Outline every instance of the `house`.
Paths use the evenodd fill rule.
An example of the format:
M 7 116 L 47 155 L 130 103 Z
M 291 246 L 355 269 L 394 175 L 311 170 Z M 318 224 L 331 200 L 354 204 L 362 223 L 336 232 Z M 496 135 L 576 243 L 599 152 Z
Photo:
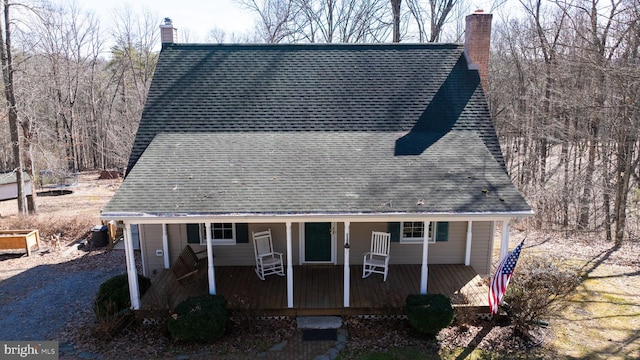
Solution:
M 186 244 L 207 252 L 209 293 L 216 294 L 216 273 L 229 266 L 255 266 L 251 232 L 272 229 L 275 249 L 284 253 L 286 279 L 282 294 L 287 308 L 295 309 L 294 270 L 322 264 L 341 269 L 344 308 L 351 306 L 350 275 L 362 265 L 362 253 L 368 250 L 372 231 L 391 232 L 391 264 L 413 264 L 419 266 L 419 291 L 426 294 L 430 266 L 441 264 L 459 264 L 485 276 L 490 273 L 495 227 L 502 226 L 501 254 L 507 253 L 509 221 L 532 215 L 532 209 L 512 183 L 506 169 L 483 89 L 488 63 L 491 14 L 477 13 L 467 16 L 466 44 L 394 44 L 354 45 L 338 44 L 262 45 L 174 44 L 175 30 L 169 22 L 161 27 L 165 39 L 134 143 L 124 182 L 100 215 L 103 220 L 114 220 L 124 225 L 132 308 L 140 307 L 130 227 L 138 226 L 144 275 L 151 276 L 171 267 Z M 388 282 L 398 281 L 391 270 Z
M 0 201 L 11 199 L 16 199 L 18 196 L 18 188 L 17 177 L 15 172 L 9 172 L 5 173 L 0 173 Z M 23 171 L 24 186 L 25 196 L 32 196 L 32 186 L 31 179 L 27 173 Z

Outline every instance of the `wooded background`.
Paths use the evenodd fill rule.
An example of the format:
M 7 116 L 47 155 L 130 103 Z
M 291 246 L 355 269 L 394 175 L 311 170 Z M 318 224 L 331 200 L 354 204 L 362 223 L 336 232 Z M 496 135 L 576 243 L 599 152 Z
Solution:
M 616 245 L 627 239 L 638 241 L 640 186 L 638 135 L 640 127 L 640 0 L 520 0 L 496 1 L 494 14 L 489 86 L 486 91 L 511 177 L 536 211 L 534 227 L 570 231 L 600 231 Z M 97 17 L 72 5 L 2 0 L 2 66 L 6 102 L 0 126 L 0 172 L 23 168 L 35 178 L 43 171 L 67 174 L 90 169 L 122 169 L 126 164 L 158 55 L 161 18 L 157 14 L 124 9 L 113 13 L 107 28 Z M 474 11 L 467 0 L 235 0 L 258 16 L 253 32 L 232 35 L 212 25 L 207 39 L 180 38 L 182 42 L 352 43 L 409 42 L 459 42 L 463 39 L 464 17 Z

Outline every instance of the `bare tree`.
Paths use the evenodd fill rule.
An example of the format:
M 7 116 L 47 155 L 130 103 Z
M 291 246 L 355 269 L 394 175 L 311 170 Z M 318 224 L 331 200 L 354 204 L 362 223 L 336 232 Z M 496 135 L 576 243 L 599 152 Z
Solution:
M 640 126 L 637 106 L 640 95 L 638 63 L 638 3 L 616 0 L 605 3 L 594 1 L 561 2 L 533 0 L 520 2 L 528 16 L 497 26 L 492 63 L 490 100 L 504 148 L 505 158 L 514 179 L 536 207 L 538 226 L 553 226 L 557 224 L 566 229 L 605 231 L 607 238 L 620 245 L 626 235 L 626 222 L 629 193 L 639 182 L 633 178 L 638 162 L 638 133 Z
M 21 184 L 26 170 L 36 182 L 38 169 L 57 174 L 87 169 L 125 167 L 157 59 L 159 36 L 157 16 L 149 13 L 137 14 L 116 13 L 110 27 L 113 31 L 109 34 L 101 32 L 97 18 L 72 4 L 61 6 L 49 3 L 39 3 L 38 8 L 7 1 L 1 2 L 5 23 L 1 24 L 3 77 L 8 121 L 2 123 L 0 130 L 0 170 L 16 170 Z M 35 198 L 29 197 L 22 191 L 18 199 L 21 212 L 30 207 L 35 208 Z M 112 35 L 113 48 L 107 54 L 104 47 L 107 35 Z M 20 19 L 20 28 L 11 22 L 12 16 Z
M 400 30 L 401 8 L 401 0 L 391 0 L 391 5 L 393 17 L 393 40 L 391 40 L 395 43 L 399 43 L 400 41 Z
M 104 137 L 102 141 L 104 148 L 113 151 L 114 158 L 110 163 L 117 158 L 119 163 L 118 167 L 126 167 L 126 158 L 133 143 L 138 121 L 141 116 L 157 60 L 157 55 L 153 50 L 159 40 L 158 16 L 152 12 L 144 11 L 140 14 L 136 14 L 126 7 L 115 11 L 112 32 L 115 45 L 111 50 L 111 58 L 105 69 L 110 75 L 109 93 L 105 94 L 110 101 L 106 107 L 108 116 L 104 117 Z
M 440 41 L 441 35 L 444 27 L 454 7 L 458 4 L 458 0 L 446 0 L 442 1 L 430 0 L 429 3 L 431 12 L 430 22 L 431 34 L 428 42 L 436 42 Z
M 392 16 L 386 0 L 261 0 L 238 0 L 245 6 L 258 14 L 260 19 L 257 28 L 259 34 L 263 41 L 272 43 L 281 42 L 334 43 L 334 42 L 351 43 L 376 42 L 385 41 L 391 32 Z
M 426 6 L 419 0 L 407 0 L 407 7 L 412 19 L 412 25 L 416 26 L 418 34 L 418 40 L 421 42 L 437 42 L 441 41 L 443 33 L 447 24 L 451 21 L 461 19 L 451 19 L 451 15 L 455 13 L 456 8 L 466 6 L 465 0 L 428 0 Z
M 289 27 L 292 14 L 293 0 L 238 0 L 239 4 L 243 5 L 250 10 L 256 12 L 259 17 L 258 23 L 256 25 L 256 31 L 264 42 L 269 43 L 278 43 L 282 41 L 293 33 Z
M 83 141 L 85 135 L 87 131 L 82 115 L 87 103 L 85 96 L 85 89 L 90 86 L 92 69 L 99 56 L 100 50 L 95 47 L 100 35 L 97 20 L 92 14 L 83 12 L 78 8 L 72 5 L 68 9 L 52 6 L 41 9 L 41 18 L 32 25 L 39 41 L 35 45 L 34 49 L 40 53 L 46 62 L 46 66 L 41 70 L 41 74 L 48 78 L 49 92 L 55 100 L 55 125 L 57 136 L 64 142 L 67 162 L 67 169 L 74 172 L 85 168 L 90 144 Z
M 0 26 L 0 38 L 2 38 L 2 43 L 0 47 L 0 58 L 2 66 L 3 80 L 7 111 L 7 115 L 10 129 L 11 142 L 13 153 L 17 183 L 18 209 L 21 214 L 28 214 L 28 209 L 25 190 L 24 173 L 24 166 L 22 150 L 22 143 L 20 135 L 19 125 L 20 125 L 14 86 L 14 70 L 12 52 L 11 22 L 10 9 L 11 5 L 8 0 L 4 0 L 3 4 L 4 26 L 4 30 Z
M 210 30 L 207 37 L 209 42 L 220 43 L 224 43 L 227 35 L 225 31 L 222 29 L 217 27 Z

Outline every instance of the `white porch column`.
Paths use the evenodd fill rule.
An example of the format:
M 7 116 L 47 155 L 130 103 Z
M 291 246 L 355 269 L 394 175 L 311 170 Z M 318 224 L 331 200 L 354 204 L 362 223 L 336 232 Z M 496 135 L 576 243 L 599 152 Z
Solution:
M 163 246 L 164 264 L 164 268 L 169 270 L 170 266 L 169 250 L 168 241 L 168 235 L 167 224 L 163 222 L 162 227 L 162 236 Z
M 424 232 L 423 245 L 422 262 L 421 273 L 420 294 L 427 294 L 428 269 L 428 230 L 427 232 L 429 222 L 425 221 L 424 226 L 425 224 Z
M 350 222 L 344 222 L 344 237 L 345 235 L 344 244 L 344 294 L 343 307 L 350 307 L 350 263 L 350 238 L 349 240 L 350 232 Z
M 124 241 L 125 247 L 126 264 L 127 270 L 131 307 L 134 310 L 139 310 L 141 306 L 137 271 L 135 263 L 135 257 L 133 247 L 131 224 L 125 223 Z
M 502 234 L 500 252 L 500 261 L 506 257 L 508 253 L 509 239 L 509 235 L 510 227 L 509 220 L 503 220 L 502 223 Z
M 293 275 L 292 252 L 292 237 L 291 222 L 286 222 L 286 230 L 287 252 L 287 298 L 288 308 L 293 308 L 294 291 L 293 286 Z
M 135 251 L 134 243 L 136 239 L 138 243 L 138 249 L 140 250 L 141 262 L 143 266 L 142 267 L 142 275 L 148 277 L 149 275 L 149 271 L 148 266 L 143 265 L 148 264 L 146 258 L 146 252 L 142 245 L 141 241 L 140 240 L 142 237 L 143 232 L 142 228 L 139 224 L 137 225 L 136 226 L 136 234 L 137 240 L 133 235 L 133 224 L 132 227 L 132 249 Z M 132 254 L 134 253 L 133 251 Z
M 467 226 L 466 242 L 465 261 L 465 265 L 468 266 L 470 265 L 471 256 L 472 240 L 472 229 L 473 223 L 472 221 L 468 221 Z
M 212 246 L 211 223 L 207 222 L 205 225 L 205 230 L 207 246 L 208 277 L 209 291 L 209 295 L 216 295 L 215 271 L 214 266 Z

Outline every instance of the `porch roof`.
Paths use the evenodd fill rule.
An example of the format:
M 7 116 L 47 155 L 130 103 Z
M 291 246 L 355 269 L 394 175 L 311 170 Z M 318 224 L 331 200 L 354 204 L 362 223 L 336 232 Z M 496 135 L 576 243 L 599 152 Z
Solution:
M 298 132 L 166 133 L 157 135 L 104 210 L 103 217 L 212 215 L 227 216 L 242 214 L 246 216 L 334 214 L 352 215 L 393 214 L 498 214 L 529 215 L 530 208 L 475 132 L 462 130 L 444 133 L 376 132 Z M 407 147 L 422 149 L 414 154 L 407 154 Z

